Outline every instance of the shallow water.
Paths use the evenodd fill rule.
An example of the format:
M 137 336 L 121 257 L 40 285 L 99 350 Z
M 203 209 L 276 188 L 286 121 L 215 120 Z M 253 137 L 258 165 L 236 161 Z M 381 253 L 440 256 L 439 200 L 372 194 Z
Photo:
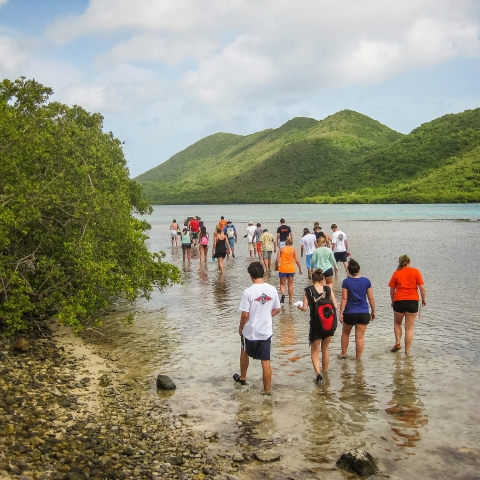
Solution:
M 278 478 L 345 478 L 341 471 L 332 471 L 341 452 L 354 447 L 364 448 L 380 460 L 385 472 L 407 479 L 480 478 L 480 436 L 477 418 L 480 368 L 479 283 L 477 272 L 480 249 L 480 207 L 476 205 L 235 205 L 231 206 L 158 206 L 148 220 L 151 224 L 149 249 L 166 251 L 167 260 L 181 267 L 184 284 L 153 295 L 152 301 L 138 303 L 133 327 L 124 327 L 113 314 L 102 330 L 109 338 L 108 348 L 115 350 L 137 378 L 147 380 L 154 396 L 156 373 L 171 375 L 178 387 L 173 396 L 159 396 L 159 401 L 168 402 L 176 412 L 196 416 L 198 429 L 220 432 L 222 445 L 230 445 L 232 451 L 277 443 L 283 459 L 275 464 L 250 463 L 244 474 L 246 478 L 263 478 L 266 471 Z M 273 385 L 271 397 L 262 396 L 261 364 L 252 360 L 248 374 L 249 387 L 235 385 L 231 375 L 239 370 L 238 306 L 243 289 L 251 284 L 246 268 L 250 262 L 243 234 L 249 220 L 257 221 L 274 233 L 281 215 L 292 228 L 296 248 L 303 228 L 318 219 L 325 228 L 335 221 L 348 235 L 352 256 L 361 264 L 362 274 L 372 281 L 378 317 L 367 329 L 362 362 L 353 361 L 354 341 L 352 337 L 347 360 L 338 360 L 340 329 L 332 340 L 330 369 L 324 385 L 315 386 L 308 345 L 308 314 L 286 304 L 274 321 L 272 348 Z M 183 264 L 181 250 L 170 246 L 169 227 L 172 218 L 182 221 L 190 212 L 202 216 L 210 233 L 221 215 L 232 219 L 240 232 L 235 259 L 226 260 L 226 273 L 220 276 L 215 262 L 199 265 L 198 248 L 192 248 L 192 264 Z M 407 252 L 423 274 L 427 290 L 427 306 L 417 321 L 411 355 L 388 352 L 394 342 L 393 319 L 387 285 L 399 255 Z M 300 299 L 308 277 L 296 276 L 294 301 Z M 333 287 L 338 299 L 345 272 L 340 271 Z M 278 277 L 273 271 L 264 279 L 278 287 Z

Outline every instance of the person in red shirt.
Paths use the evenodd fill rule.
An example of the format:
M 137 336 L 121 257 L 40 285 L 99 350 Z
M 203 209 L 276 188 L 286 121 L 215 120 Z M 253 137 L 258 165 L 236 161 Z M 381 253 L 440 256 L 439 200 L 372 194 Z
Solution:
M 408 255 L 403 255 L 399 257 L 399 263 L 397 269 L 392 276 L 389 283 L 392 306 L 394 313 L 394 331 L 396 344 L 391 348 L 392 353 L 401 349 L 402 325 L 404 317 L 405 319 L 405 354 L 409 353 L 413 337 L 414 324 L 419 310 L 419 298 L 418 289 L 420 291 L 422 306 L 426 306 L 426 295 L 423 278 L 419 270 L 410 266 L 410 259 Z
M 220 226 L 221 230 L 224 231 L 225 227 L 226 226 L 228 222 L 224 219 L 224 216 L 221 216 L 221 220 L 219 221 L 218 226 Z
M 194 246 L 196 246 L 196 242 L 199 236 L 200 228 L 200 222 L 195 218 L 191 220 L 189 224 L 190 230 L 192 234 L 192 238 Z

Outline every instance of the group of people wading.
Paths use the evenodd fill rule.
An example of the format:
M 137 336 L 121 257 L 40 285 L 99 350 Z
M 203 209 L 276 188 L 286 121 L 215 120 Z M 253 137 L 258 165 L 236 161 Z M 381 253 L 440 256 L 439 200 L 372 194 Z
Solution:
M 315 222 L 312 234 L 306 227 L 300 240 L 301 257 L 305 256 L 308 277 L 313 283 L 304 289 L 303 301 L 296 303 L 297 309 L 310 312 L 309 342 L 311 350 L 311 359 L 315 372 L 317 383 L 321 383 L 329 368 L 329 344 L 335 332 L 338 318 L 342 324 L 340 359 L 346 359 L 351 331 L 355 332 L 355 359 L 360 361 L 364 347 L 364 336 L 369 322 L 376 319 L 375 303 L 372 286 L 369 279 L 361 275 L 359 263 L 349 256 L 347 235 L 333 223 L 331 237 Z M 272 372 L 270 362 L 271 340 L 273 332 L 272 318 L 280 312 L 285 299 L 285 290 L 287 286 L 289 303 L 293 303 L 293 283 L 297 267 L 300 275 L 302 270 L 297 250 L 293 246 L 293 233 L 282 218 L 275 237 L 258 223 L 256 229 L 250 221 L 246 233 L 250 258 L 258 255 L 259 261 L 252 262 L 247 269 L 253 285 L 244 290 L 240 304 L 241 317 L 238 331 L 241 338 L 240 372 L 233 375 L 235 382 L 245 386 L 250 358 L 262 361 L 264 392 L 270 394 Z M 412 345 L 414 325 L 419 309 L 419 303 L 426 307 L 426 296 L 424 284 L 420 271 L 410 265 L 409 255 L 402 255 L 389 283 L 394 320 L 395 345 L 391 348 L 391 352 L 401 351 L 402 326 L 405 318 L 404 350 L 407 355 Z M 220 272 L 224 271 L 223 259 L 231 254 L 235 258 L 234 249 L 237 239 L 237 230 L 231 221 L 226 221 L 222 217 L 214 232 L 213 257 L 217 259 Z M 198 234 L 194 236 L 190 222 L 182 230 L 181 237 L 184 260 L 186 253 L 189 262 L 191 245 L 198 239 L 200 250 L 200 261 L 207 258 L 209 236 L 203 224 L 198 226 Z M 264 281 L 265 268 L 270 269 L 272 254 L 276 252 L 275 267 L 280 279 L 280 297 L 275 287 Z M 338 262 L 344 265 L 347 276 L 342 283 L 342 293 L 339 307 L 332 288 L 333 280 L 338 271 Z M 178 225 L 174 219 L 171 226 L 173 247 L 174 241 L 173 231 L 178 232 Z

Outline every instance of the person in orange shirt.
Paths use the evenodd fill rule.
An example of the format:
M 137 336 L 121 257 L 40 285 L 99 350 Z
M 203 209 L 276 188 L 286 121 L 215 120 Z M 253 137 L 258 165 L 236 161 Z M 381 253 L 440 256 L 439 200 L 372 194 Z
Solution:
M 224 219 L 224 216 L 221 216 L 221 218 L 218 224 L 219 227 L 220 225 L 221 230 L 224 231 L 225 227 L 226 226 L 228 222 Z
M 403 318 L 405 318 L 405 354 L 409 353 L 413 337 L 414 324 L 419 310 L 419 298 L 418 289 L 420 291 L 422 306 L 426 306 L 426 295 L 423 278 L 419 270 L 410 266 L 410 259 L 408 255 L 403 255 L 399 257 L 399 263 L 397 269 L 393 274 L 389 283 L 392 306 L 394 313 L 394 324 L 395 344 L 390 351 L 395 352 L 401 349 L 400 343 L 402 335 L 402 328 Z
M 295 263 L 297 266 L 301 276 L 302 271 L 298 256 L 296 249 L 292 247 L 293 241 L 291 237 L 286 237 L 285 246 L 280 247 L 277 253 L 276 264 L 276 269 L 279 273 L 280 281 L 281 303 L 284 303 L 285 295 L 285 287 L 288 279 L 288 287 L 289 303 L 292 304 L 293 300 L 293 283 L 296 270 Z

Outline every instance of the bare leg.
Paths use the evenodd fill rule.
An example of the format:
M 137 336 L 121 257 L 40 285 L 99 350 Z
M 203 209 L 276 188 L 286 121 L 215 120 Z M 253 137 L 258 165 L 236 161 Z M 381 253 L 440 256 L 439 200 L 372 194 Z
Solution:
M 356 360 L 360 360 L 364 347 L 364 334 L 367 328 L 367 325 L 366 325 L 359 324 L 355 325 L 355 330 L 356 352 Z
M 182 247 L 183 261 L 184 262 L 185 262 L 186 250 L 186 249 Z
M 218 257 L 218 267 L 220 272 L 222 273 L 224 272 L 223 259 L 222 257 Z
M 346 357 L 349 343 L 349 338 L 351 331 L 353 327 L 352 325 L 348 325 L 344 323 L 343 324 L 342 328 L 341 345 L 341 355 L 342 357 Z
M 321 341 L 322 361 L 322 372 L 324 375 L 327 374 L 329 365 L 329 352 L 328 348 L 332 337 L 328 337 Z
M 417 313 L 405 313 L 405 353 L 408 354 L 413 340 L 413 335 L 415 319 L 416 319 Z
M 270 393 L 270 392 L 272 373 L 270 362 L 270 360 L 261 360 L 262 368 L 263 372 L 263 376 L 264 392 L 266 393 Z
M 242 349 L 241 351 L 240 360 L 240 380 L 245 380 L 246 378 L 247 371 L 249 364 L 249 357 L 246 352 Z
M 403 319 L 405 314 L 403 313 L 398 312 L 394 312 L 394 327 L 395 341 L 396 345 L 399 345 L 401 341 L 402 335 L 402 325 Z
M 334 279 L 333 275 L 332 277 L 325 278 L 326 281 L 326 285 L 331 287 L 332 288 L 333 283 Z
M 293 302 L 293 289 L 294 277 L 288 277 L 288 285 L 289 303 L 292 304 Z
M 285 291 L 286 277 L 280 277 L 280 291 L 281 295 L 284 295 L 285 293 Z
M 311 344 L 311 359 L 315 372 L 316 377 L 318 375 L 321 373 L 320 366 L 320 360 L 319 353 L 321 340 L 319 339 L 318 339 Z
M 348 267 L 347 269 L 348 264 L 347 262 L 343 262 L 343 266 L 344 265 L 347 276 L 349 276 Z
M 187 249 L 187 255 L 188 261 L 190 264 L 191 256 L 191 248 L 187 248 L 186 251 Z
M 205 264 L 207 262 L 208 254 L 208 245 L 204 250 L 204 260 Z

